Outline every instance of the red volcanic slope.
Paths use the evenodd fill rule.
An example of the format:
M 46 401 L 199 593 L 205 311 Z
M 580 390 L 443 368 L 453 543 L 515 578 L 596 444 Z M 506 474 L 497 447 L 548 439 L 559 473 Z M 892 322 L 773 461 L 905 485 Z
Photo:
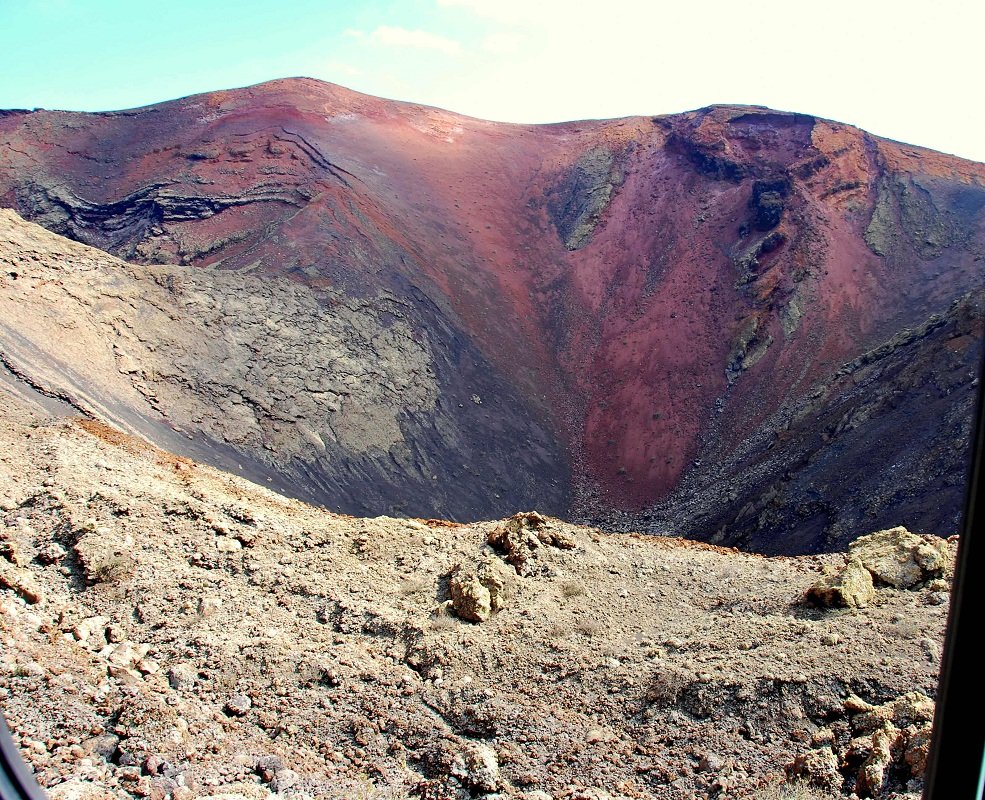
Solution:
M 874 137 L 844 124 L 760 108 L 716 107 L 671 116 L 530 126 L 490 123 L 431 108 L 376 99 L 313 80 L 294 78 L 116 113 L 10 112 L 0 118 L 0 202 L 52 228 L 137 261 L 177 261 L 221 269 L 257 269 L 370 297 L 378 291 L 421 293 L 525 400 L 529 411 L 564 443 L 577 502 L 640 511 L 666 496 L 696 464 L 700 452 L 727 454 L 807 396 L 849 361 L 943 309 L 981 282 L 985 166 Z

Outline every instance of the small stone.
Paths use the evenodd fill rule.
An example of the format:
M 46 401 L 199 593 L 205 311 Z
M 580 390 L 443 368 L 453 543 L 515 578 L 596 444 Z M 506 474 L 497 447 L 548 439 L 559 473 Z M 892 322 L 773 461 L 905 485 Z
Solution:
M 107 671 L 110 676 L 127 685 L 132 685 L 140 681 L 143 678 L 140 672 L 129 667 L 113 664 L 107 666 Z
M 275 793 L 281 793 L 298 783 L 300 777 L 295 771 L 285 768 L 277 771 L 270 783 L 270 790 Z
M 252 701 L 246 694 L 235 694 L 227 701 L 224 708 L 228 715 L 244 717 L 249 712 L 252 707 Z
M 230 553 L 242 550 L 242 542 L 238 539 L 227 536 L 217 536 L 215 542 L 217 550 L 220 552 Z
M 263 756 L 257 759 L 255 769 L 258 775 L 266 782 L 272 781 L 276 774 L 286 768 L 280 757 L 273 755 L 269 756 Z
M 189 664 L 177 664 L 168 671 L 168 679 L 170 686 L 174 689 L 181 690 L 193 688 L 198 678 L 197 673 Z
M 46 792 L 50 800 L 104 800 L 108 796 L 106 790 L 100 783 L 73 777 L 66 781 L 58 784 L 47 789 Z
M 698 766 L 698 771 L 703 772 L 709 772 L 718 773 L 724 768 L 725 764 L 723 759 L 715 753 L 704 753 L 700 758 Z
M 220 598 L 212 597 L 206 597 L 200 599 L 198 607 L 198 614 L 202 617 L 209 617 L 216 613 L 222 606 L 222 601 Z
M 835 742 L 835 736 L 834 731 L 830 728 L 825 727 L 820 729 L 815 732 L 811 739 L 812 746 L 816 748 L 818 747 L 829 746 Z
M 938 606 L 948 604 L 950 600 L 950 594 L 945 591 L 936 591 L 928 593 L 928 594 L 925 600 L 926 604 L 929 605 Z
M 128 667 L 143 659 L 149 650 L 149 645 L 145 644 L 137 644 L 127 641 L 122 641 L 115 645 L 109 645 L 99 652 L 112 664 L 118 666 Z
M 44 595 L 33 575 L 29 570 L 11 565 L 5 561 L 0 561 L 0 588 L 7 588 L 16 592 L 29 604 L 37 604 L 43 601 Z
M 849 714 L 855 714 L 869 712 L 875 710 L 876 706 L 872 705 L 856 695 L 850 694 L 843 702 L 844 711 Z
M 480 791 L 489 792 L 495 791 L 499 783 L 499 768 L 498 761 L 495 751 L 486 745 L 478 744 L 471 744 L 465 751 L 457 756 L 452 765 L 451 774 L 460 779 L 466 786 Z
M 13 541 L 5 540 L 0 540 L 0 557 L 14 565 L 22 567 L 26 566 L 28 562 L 21 550 Z
M 152 753 L 146 759 L 143 766 L 145 772 L 151 775 L 157 775 L 162 771 L 166 761 L 161 757 Z
M 82 746 L 87 753 L 98 756 L 107 761 L 109 761 L 114 755 L 120 742 L 120 737 L 113 734 L 106 733 L 100 735 L 94 736 L 82 742 Z
M 109 625 L 106 629 L 106 638 L 109 643 L 119 643 L 124 641 L 126 637 L 122 627 L 114 624 L 115 625 Z
M 833 646 L 838 644 L 841 642 L 841 638 L 838 634 L 831 632 L 824 634 L 821 638 L 822 644 L 829 646 Z
M 62 561 L 65 556 L 67 551 L 59 544 L 55 542 L 50 542 L 39 551 L 37 559 L 42 565 L 48 566 Z
M 788 765 L 787 772 L 790 777 L 799 779 L 817 788 L 827 792 L 840 793 L 842 782 L 842 776 L 838 769 L 839 765 L 838 758 L 830 747 L 820 747 L 797 756 L 792 764 Z
M 158 673 L 160 670 L 160 664 L 153 659 L 145 658 L 138 661 L 135 666 L 143 675 L 152 675 Z

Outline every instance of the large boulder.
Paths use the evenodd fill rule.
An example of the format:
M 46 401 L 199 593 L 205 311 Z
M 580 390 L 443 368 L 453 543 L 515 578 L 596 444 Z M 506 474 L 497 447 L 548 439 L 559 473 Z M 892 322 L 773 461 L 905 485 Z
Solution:
M 849 556 L 858 559 L 871 574 L 877 583 L 901 589 L 911 588 L 943 575 L 948 565 L 948 546 L 946 541 L 933 536 L 913 534 L 901 526 L 860 537 L 849 548 Z
M 837 570 L 829 568 L 822 576 L 808 591 L 808 598 L 823 606 L 857 608 L 866 606 L 876 594 L 871 574 L 857 558 L 850 558 L 843 568 Z
M 504 604 L 505 593 L 512 571 L 497 559 L 487 554 L 483 554 L 475 566 L 457 565 L 449 574 L 449 590 L 454 611 L 460 618 L 475 622 L 482 622 L 488 619 L 492 613 L 500 610 Z

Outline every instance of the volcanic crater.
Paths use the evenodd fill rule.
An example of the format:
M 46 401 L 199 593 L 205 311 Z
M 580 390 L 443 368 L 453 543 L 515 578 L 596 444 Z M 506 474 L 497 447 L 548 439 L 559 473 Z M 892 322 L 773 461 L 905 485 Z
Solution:
M 288 79 L 118 112 L 11 111 L 0 114 L 0 203 L 32 222 L 109 254 L 67 247 L 61 273 L 32 256 L 32 233 L 14 216 L 5 217 L 0 356 L 5 382 L 334 511 L 467 521 L 500 518 L 526 508 L 611 529 L 677 533 L 769 554 L 842 550 L 859 532 L 897 525 L 946 536 L 958 532 L 982 339 L 982 262 L 985 255 L 985 165 L 882 139 L 831 120 L 755 107 L 717 106 L 675 115 L 532 126 L 492 123 L 422 106 L 378 99 L 310 79 Z

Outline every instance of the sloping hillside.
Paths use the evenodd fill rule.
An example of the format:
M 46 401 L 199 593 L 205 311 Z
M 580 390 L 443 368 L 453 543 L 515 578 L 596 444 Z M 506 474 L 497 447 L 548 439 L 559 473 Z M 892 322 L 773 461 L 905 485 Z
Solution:
M 533 514 L 476 524 L 334 515 L 162 450 L 95 420 L 49 416 L 0 384 L 0 702 L 23 753 L 54 800 L 145 797 L 265 800 L 275 797 L 575 800 L 775 798 L 762 788 L 797 778 L 817 787 L 820 796 L 917 797 L 922 775 L 947 608 L 947 580 L 920 580 L 908 589 L 868 585 L 868 606 L 824 610 L 804 602 L 805 591 L 844 555 L 768 558 L 670 538 L 605 533 Z M 954 545 L 938 542 L 946 575 Z
M 861 520 L 875 528 L 903 521 L 923 531 L 956 532 L 980 344 L 985 166 L 878 138 L 836 122 L 760 108 L 715 107 L 673 116 L 531 126 L 489 123 L 434 109 L 366 97 L 316 80 L 292 79 L 114 113 L 8 112 L 0 117 L 0 202 L 51 229 L 135 262 L 189 265 L 215 278 L 277 325 L 299 306 L 343 309 L 364 332 L 387 331 L 355 382 L 382 386 L 379 417 L 350 413 L 359 401 L 333 383 L 277 389 L 291 419 L 272 419 L 249 399 L 181 425 L 198 445 L 242 463 L 274 464 L 286 490 L 350 512 L 439 515 L 462 520 L 505 515 L 533 504 L 555 514 L 617 527 L 662 529 L 683 515 L 689 534 L 775 553 L 843 548 Z M 353 339 L 314 327 L 295 334 L 340 350 L 338 376 L 352 375 Z M 181 317 L 236 319 L 241 312 L 194 297 L 174 302 Z M 270 392 L 282 355 L 260 352 L 273 371 L 241 375 L 260 396 Z M 311 432 L 300 446 L 290 445 L 272 425 Z M 256 351 L 283 344 L 262 320 Z M 218 347 L 211 330 L 196 339 L 199 355 Z M 292 354 L 282 366 L 288 374 L 309 365 Z M 223 434 L 249 415 L 241 438 Z

